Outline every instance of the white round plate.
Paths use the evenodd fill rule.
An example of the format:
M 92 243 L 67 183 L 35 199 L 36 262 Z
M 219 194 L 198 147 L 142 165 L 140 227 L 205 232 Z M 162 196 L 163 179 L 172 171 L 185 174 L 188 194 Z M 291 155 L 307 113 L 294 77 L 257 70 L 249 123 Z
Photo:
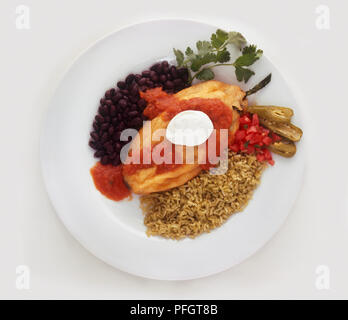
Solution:
M 178 241 L 146 236 L 143 217 L 137 196 L 132 201 L 114 202 L 103 197 L 95 188 L 89 171 L 96 161 L 88 144 L 90 129 L 99 104 L 99 100 L 107 89 L 131 72 L 140 72 L 162 58 L 173 61 L 172 47 L 185 49 L 187 45 L 194 45 L 197 40 L 209 39 L 210 35 L 217 27 L 202 23 L 183 20 L 158 20 L 134 25 L 115 32 L 99 41 L 83 53 L 74 63 L 68 71 L 54 95 L 48 111 L 41 140 L 41 159 L 44 178 L 50 198 L 61 220 L 78 241 L 95 255 L 107 263 L 128 273 L 149 278 L 168 280 L 191 279 L 210 275 L 227 269 L 241 262 L 261 248 L 278 230 L 291 210 L 301 185 L 304 166 L 303 150 L 298 143 L 298 152 L 294 158 L 288 159 L 275 156 L 276 166 L 268 168 L 264 174 L 260 185 L 246 209 L 241 213 L 234 215 L 221 227 L 208 234 L 204 234 L 194 239 L 186 239 Z M 250 88 L 272 71 L 272 82 L 261 92 L 252 97 L 251 102 L 292 107 L 295 111 L 294 122 L 301 126 L 300 110 L 292 93 L 279 72 L 264 56 L 252 67 L 256 74 L 246 85 L 240 85 L 245 89 Z M 237 84 L 232 66 L 218 69 L 216 79 Z M 242 32 L 236 25 L 235 30 Z

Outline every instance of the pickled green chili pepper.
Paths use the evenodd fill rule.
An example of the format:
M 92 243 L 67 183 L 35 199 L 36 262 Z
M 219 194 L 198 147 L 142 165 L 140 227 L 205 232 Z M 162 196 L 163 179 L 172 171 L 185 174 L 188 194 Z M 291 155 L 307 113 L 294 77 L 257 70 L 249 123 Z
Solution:
M 261 124 L 265 127 L 266 127 L 275 133 L 283 137 L 295 142 L 299 141 L 301 138 L 303 133 L 301 129 L 290 123 L 274 122 L 264 118 L 259 118 Z
M 284 107 L 272 106 L 248 106 L 247 109 L 248 112 L 257 114 L 260 118 L 263 118 L 272 121 L 288 123 L 291 121 L 291 118 L 294 114 L 292 109 Z
M 296 146 L 293 142 L 286 139 L 283 139 L 283 140 L 272 143 L 269 147 L 269 150 L 284 157 L 289 157 L 287 158 L 294 156 L 296 152 Z

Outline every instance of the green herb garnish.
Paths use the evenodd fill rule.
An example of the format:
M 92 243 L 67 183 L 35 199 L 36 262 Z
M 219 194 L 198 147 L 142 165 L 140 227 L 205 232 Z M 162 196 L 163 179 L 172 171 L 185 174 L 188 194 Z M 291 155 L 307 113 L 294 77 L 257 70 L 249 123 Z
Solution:
M 191 47 L 187 47 L 185 53 L 178 49 L 174 49 L 174 53 L 179 67 L 186 67 L 189 71 L 189 75 L 188 84 L 190 85 L 195 78 L 202 80 L 209 80 L 214 79 L 215 75 L 211 68 L 219 66 L 235 66 L 235 73 L 238 80 L 247 83 L 251 76 L 255 74 L 249 67 L 262 56 L 263 52 L 254 45 L 247 45 L 247 42 L 243 35 L 238 32 L 226 32 L 220 29 L 211 35 L 210 41 L 198 41 L 196 44 L 196 53 Z M 232 63 L 227 63 L 232 58 L 228 49 L 229 44 L 238 48 L 243 53 Z

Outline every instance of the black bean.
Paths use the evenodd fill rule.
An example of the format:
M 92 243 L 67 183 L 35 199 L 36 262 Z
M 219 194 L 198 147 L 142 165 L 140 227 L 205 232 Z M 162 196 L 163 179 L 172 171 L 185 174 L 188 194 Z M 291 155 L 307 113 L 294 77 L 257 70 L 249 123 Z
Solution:
M 106 150 L 112 143 L 112 141 L 108 140 L 103 144 L 103 146 Z
M 137 117 L 133 119 L 132 119 L 130 123 L 132 127 L 136 128 L 140 128 L 142 125 L 142 121 L 141 117 Z
M 112 145 L 110 144 L 106 147 L 106 151 L 109 155 L 113 153 L 114 151 L 114 149 Z
M 120 131 L 116 131 L 113 135 L 112 139 L 114 139 L 112 140 L 116 142 L 119 141 L 121 134 L 121 132 Z
M 186 82 L 187 84 L 188 79 L 188 75 L 184 75 L 186 76 L 182 76 L 181 78 L 185 84 Z
M 167 79 L 166 75 L 162 74 L 161 76 L 160 74 L 159 80 L 160 82 L 165 83 Z
M 99 112 L 102 116 L 106 116 L 108 113 L 108 109 L 106 105 L 101 105 L 103 106 L 100 106 L 98 110 Z
M 104 122 L 104 118 L 100 115 L 96 115 L 95 118 L 96 121 L 100 124 Z
M 99 130 L 99 124 L 95 121 L 94 120 L 93 125 L 94 130 L 97 130 L 95 131 Z
M 136 74 L 135 77 L 135 81 L 137 82 L 142 78 L 141 74 Z
M 137 86 L 136 84 L 132 86 L 130 93 L 132 96 L 137 96 L 138 94 L 139 89 L 138 84 Z
M 157 83 L 159 80 L 159 76 L 156 74 L 155 74 L 151 76 L 151 80 L 155 83 Z
M 100 130 L 103 131 L 104 131 L 108 130 L 110 125 L 106 122 L 104 123 L 100 126 Z
M 115 127 L 111 126 L 108 128 L 108 132 L 109 136 L 112 136 L 114 132 L 114 128 Z
M 152 71 L 154 71 L 158 72 L 158 71 L 161 66 L 161 64 L 160 63 L 156 63 L 150 67 L 151 72 Z
M 111 105 L 110 108 L 110 116 L 113 117 L 116 115 L 116 109 L 115 105 Z
M 128 117 L 129 109 L 127 109 L 122 113 L 123 119 L 127 119 Z
M 175 87 L 179 87 L 184 85 L 183 81 L 181 80 L 183 79 L 175 79 L 173 82 Z
M 162 69 L 163 68 L 170 66 L 169 65 L 168 61 L 165 60 L 161 62 Z
M 118 118 L 116 117 L 112 119 L 112 124 L 114 127 L 117 126 L 118 122 Z
M 178 69 L 178 72 L 181 79 L 186 83 L 188 79 L 188 70 L 185 68 L 182 68 Z
M 117 91 L 119 92 L 116 92 L 114 96 L 112 97 L 112 101 L 115 103 L 121 99 L 122 97 L 122 96 L 121 92 Z
M 89 141 L 89 146 L 94 149 L 96 150 L 97 148 L 94 141 L 91 139 Z
M 133 103 L 137 103 L 139 99 L 139 95 L 135 96 L 130 97 L 130 99 L 129 100 Z
M 142 76 L 147 78 L 150 77 L 150 71 L 148 70 L 146 70 L 142 72 Z
M 96 131 L 92 131 L 90 134 L 90 135 L 96 142 L 99 138 L 99 136 L 97 132 Z
M 115 159 L 117 154 L 115 153 L 117 152 L 113 152 L 113 153 L 109 155 L 109 159 L 111 160 Z
M 105 101 L 105 105 L 110 106 L 112 105 L 112 100 L 109 100 L 109 99 Z
M 100 104 L 103 105 L 104 104 L 106 99 L 105 98 L 101 98 L 100 100 Z
M 149 88 L 153 88 L 154 84 L 153 81 L 149 80 L 148 82 L 147 80 L 147 85 Z
M 105 155 L 105 152 L 102 150 L 98 150 L 94 153 L 94 157 L 99 158 Z
M 125 80 L 126 84 L 130 85 L 135 79 L 135 75 L 133 74 L 129 74 L 126 78 Z
M 105 95 L 106 99 L 110 99 L 112 95 L 111 94 L 110 90 L 107 90 L 105 93 Z
M 165 87 L 168 89 L 173 89 L 174 87 L 174 83 L 172 81 L 168 80 L 165 82 Z
M 125 99 L 121 99 L 120 101 L 119 99 L 118 106 L 123 109 L 127 106 L 127 101 Z
M 162 66 L 162 73 L 165 74 L 169 73 L 169 67 L 167 66 L 163 67 L 165 66 Z
M 100 143 L 104 143 L 108 141 L 109 140 L 109 136 L 107 135 L 105 136 L 103 135 L 100 140 Z
M 182 67 L 182 68 L 177 69 L 179 76 L 181 77 L 185 75 L 188 75 L 188 71 L 187 68 Z
M 142 99 L 141 97 L 137 103 L 138 107 L 143 108 L 145 108 L 147 104 L 145 99 Z
M 112 161 L 112 164 L 115 166 L 117 166 L 121 164 L 120 157 L 119 155 L 116 155 L 115 159 Z
M 117 87 L 120 89 L 125 89 L 126 85 L 127 84 L 123 81 L 118 81 L 117 83 Z
M 122 144 L 119 142 L 118 141 L 115 145 L 115 148 L 116 152 L 120 152 L 122 147 Z
M 179 75 L 178 74 L 177 70 L 175 66 L 171 66 L 170 68 L 170 72 L 173 77 L 174 78 L 178 78 Z
M 122 132 L 126 127 L 123 121 L 121 122 L 120 123 L 117 128 L 118 131 Z
M 166 75 L 167 79 L 168 80 L 173 80 L 173 76 L 169 73 Z
M 110 160 L 108 156 L 104 156 L 100 159 L 102 160 L 100 161 L 102 165 L 106 165 L 109 164 Z
M 142 77 L 138 82 L 139 86 L 142 86 L 146 84 L 146 79 L 148 78 Z
M 102 150 L 103 149 L 102 144 L 100 139 L 99 141 L 95 141 L 95 145 L 97 150 Z
M 134 117 L 138 116 L 138 112 L 136 111 L 133 111 L 129 112 L 128 116 L 129 114 L 129 117 Z

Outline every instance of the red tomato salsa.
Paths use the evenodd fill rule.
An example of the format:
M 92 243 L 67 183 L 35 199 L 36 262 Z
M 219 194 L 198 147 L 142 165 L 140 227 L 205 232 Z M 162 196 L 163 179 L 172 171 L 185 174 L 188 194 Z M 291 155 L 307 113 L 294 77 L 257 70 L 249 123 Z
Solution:
M 94 183 L 98 191 L 100 191 L 103 195 L 112 200 L 117 201 L 122 200 L 128 197 L 131 197 L 131 191 L 127 187 L 124 182 L 122 172 L 122 165 L 116 166 L 116 167 L 110 164 L 108 165 L 103 165 L 98 161 L 95 166 L 90 170 Z
M 219 99 L 201 98 L 193 98 L 185 100 L 179 100 L 174 95 L 170 95 L 165 92 L 160 87 L 141 92 L 141 96 L 148 102 L 148 105 L 144 111 L 144 115 L 152 119 L 162 113 L 163 119 L 166 120 L 170 120 L 177 114 L 183 111 L 190 110 L 202 111 L 207 114 L 213 123 L 215 129 L 230 128 L 232 121 L 232 109 L 229 107 Z

